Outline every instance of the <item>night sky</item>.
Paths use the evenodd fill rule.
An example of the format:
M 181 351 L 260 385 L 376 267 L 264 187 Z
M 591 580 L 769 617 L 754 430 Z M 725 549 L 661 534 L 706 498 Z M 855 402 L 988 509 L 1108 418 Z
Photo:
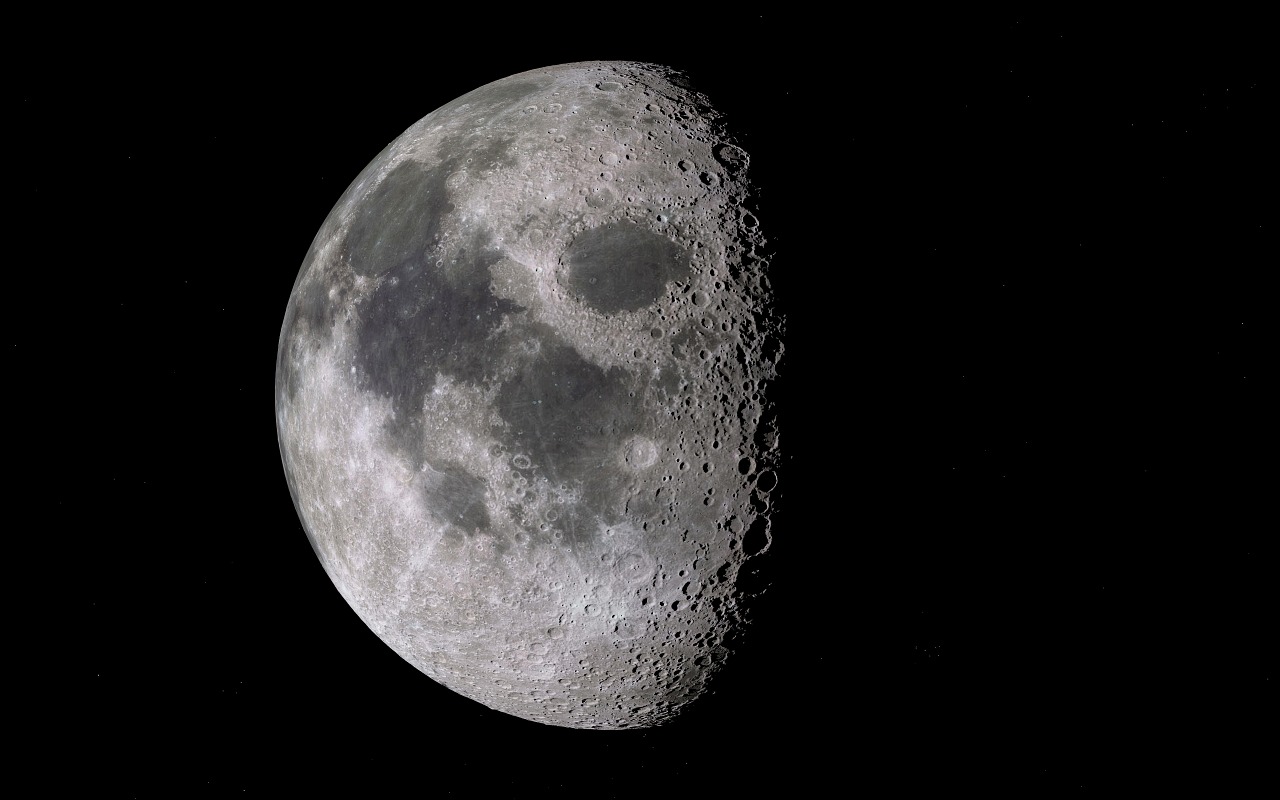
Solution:
M 11 502 L 40 504 L 20 538 L 40 553 L 11 563 L 31 682 L 10 690 L 40 708 L 15 727 L 47 785 L 110 797 L 442 796 L 446 797 L 875 796 L 945 790 L 1003 794 L 1112 793 L 1198 785 L 1230 793 L 1273 759 L 1244 727 L 1274 710 L 1275 555 L 1263 408 L 1274 374 L 1274 298 L 1262 288 L 1275 263 L 1273 129 L 1264 144 L 1263 108 L 1275 106 L 1258 20 L 1242 17 L 1167 19 L 776 15 L 733 17 L 734 12 L 599 6 L 543 17 L 476 8 L 465 31 L 421 14 L 266 27 L 260 19 L 78 19 L 74 33 L 49 18 L 14 24 L 8 74 L 10 233 L 26 254 L 9 268 L 10 405 L 23 449 Z M 778 389 L 784 459 L 771 555 L 775 579 L 750 636 L 717 688 L 672 725 L 644 732 L 571 732 L 504 716 L 438 686 L 386 648 L 347 607 L 314 557 L 288 494 L 276 439 L 273 400 L 275 352 L 289 292 L 313 235 L 350 181 L 392 138 L 441 104 L 489 81 L 548 64 L 615 57 L 683 67 L 743 134 L 761 190 L 759 218 L 777 250 L 773 274 L 789 336 Z

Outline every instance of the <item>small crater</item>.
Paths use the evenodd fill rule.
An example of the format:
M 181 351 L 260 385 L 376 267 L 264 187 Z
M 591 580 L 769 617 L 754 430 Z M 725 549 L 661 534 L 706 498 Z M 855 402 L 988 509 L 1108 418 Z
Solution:
M 614 566 L 616 574 L 625 580 L 636 582 L 647 579 L 652 571 L 642 555 L 632 552 L 624 555 L 618 559 Z
M 468 180 L 468 174 L 464 171 L 457 171 L 450 174 L 445 183 L 447 188 L 452 191 L 456 191 L 465 186 Z
M 749 165 L 749 157 L 745 151 L 735 145 L 728 143 L 723 143 L 714 149 L 715 158 L 732 174 L 738 174 Z
M 613 204 L 616 200 L 616 196 L 614 192 L 606 186 L 596 186 L 588 193 L 586 202 L 589 207 L 597 209 L 603 209 Z
M 777 477 L 775 473 L 769 470 L 765 470 L 758 475 L 756 482 L 756 488 L 761 492 L 766 494 L 772 491 L 777 485 Z
M 629 468 L 638 471 L 652 466 L 658 459 L 658 452 L 656 444 L 651 440 L 645 437 L 637 436 L 627 442 L 624 449 L 624 461 Z
M 595 88 L 600 91 L 607 92 L 615 92 L 620 90 L 624 87 L 619 83 L 614 81 L 603 81 L 596 84 Z
M 743 539 L 743 551 L 749 558 L 766 551 L 771 543 L 767 522 L 761 517 L 757 517 L 748 529 Z
M 627 640 L 638 638 L 644 633 L 644 623 L 627 620 L 618 622 L 614 629 L 619 638 Z

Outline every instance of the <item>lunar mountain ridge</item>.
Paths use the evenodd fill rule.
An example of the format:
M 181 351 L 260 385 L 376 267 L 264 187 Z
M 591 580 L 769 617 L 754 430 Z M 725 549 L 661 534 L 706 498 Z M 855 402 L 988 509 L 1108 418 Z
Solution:
M 770 393 L 783 353 L 784 320 L 776 314 L 767 273 L 773 258 L 752 205 L 749 160 L 706 97 L 673 69 L 630 62 L 585 62 L 533 70 L 480 87 L 424 117 L 384 149 L 352 183 L 318 231 L 291 293 L 277 353 L 276 420 L 285 475 L 308 537 L 335 586 L 364 622 L 404 659 L 445 686 L 498 711 L 556 726 L 614 730 L 663 724 L 704 693 L 749 619 L 748 601 L 769 585 L 760 566 L 770 548 L 780 460 L 777 412 Z

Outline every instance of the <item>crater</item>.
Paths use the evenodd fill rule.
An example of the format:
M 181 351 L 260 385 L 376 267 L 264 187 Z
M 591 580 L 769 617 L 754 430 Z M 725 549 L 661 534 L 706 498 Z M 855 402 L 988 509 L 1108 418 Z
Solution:
M 745 170 L 749 163 L 749 157 L 745 151 L 731 143 L 723 143 L 714 149 L 715 157 L 730 173 L 736 175 Z
M 658 460 L 658 452 L 656 444 L 652 440 L 638 435 L 627 442 L 624 449 L 624 460 L 627 466 L 634 470 L 642 470 L 651 466 Z
M 618 558 L 614 565 L 615 574 L 624 581 L 634 583 L 646 580 L 652 575 L 653 568 L 644 556 L 636 552 L 629 552 Z

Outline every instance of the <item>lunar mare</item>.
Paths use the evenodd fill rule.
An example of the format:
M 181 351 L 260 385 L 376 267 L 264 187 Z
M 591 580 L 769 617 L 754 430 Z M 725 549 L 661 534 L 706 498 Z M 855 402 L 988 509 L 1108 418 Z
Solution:
M 758 566 L 772 541 L 771 515 L 780 450 L 771 388 L 777 377 L 783 330 L 768 279 L 770 253 L 755 212 L 749 158 L 708 98 L 668 67 L 628 62 L 587 62 L 536 69 L 484 85 L 428 114 L 384 149 L 350 185 L 319 229 L 292 289 L 279 341 L 275 408 L 284 472 L 304 528 L 325 571 L 360 618 L 399 655 L 442 685 L 491 708 L 536 722 L 576 728 L 615 729 L 661 725 L 704 692 L 748 620 L 747 601 L 763 587 Z

